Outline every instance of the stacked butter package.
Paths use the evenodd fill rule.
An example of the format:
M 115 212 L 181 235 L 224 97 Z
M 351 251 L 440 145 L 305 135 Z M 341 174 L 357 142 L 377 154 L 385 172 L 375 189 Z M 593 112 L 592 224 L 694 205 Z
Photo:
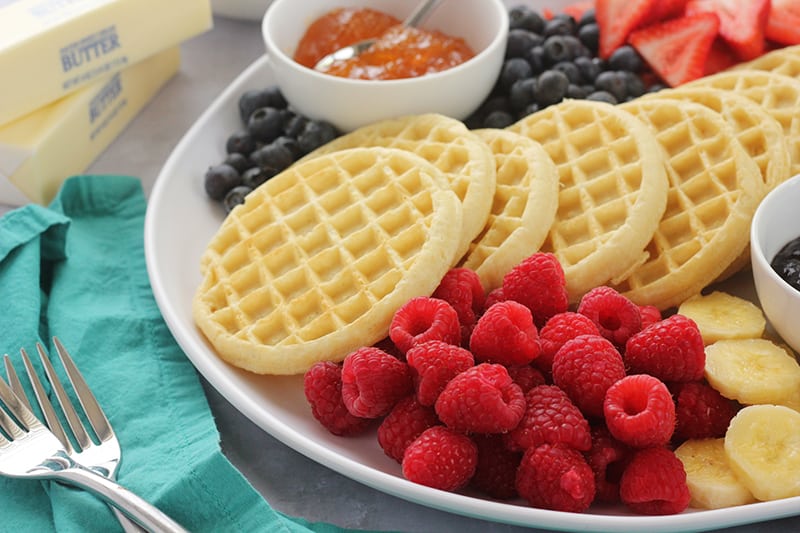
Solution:
M 209 29 L 212 24 L 210 0 L 0 0 L 0 204 L 49 203 L 65 178 L 85 171 L 91 163 L 120 133 L 180 67 L 180 43 Z

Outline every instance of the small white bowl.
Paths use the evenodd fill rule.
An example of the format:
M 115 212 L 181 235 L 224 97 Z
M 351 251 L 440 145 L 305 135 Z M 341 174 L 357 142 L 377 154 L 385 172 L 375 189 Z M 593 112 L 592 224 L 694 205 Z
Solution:
M 800 353 L 800 292 L 783 280 L 770 266 L 770 262 L 782 247 L 790 241 L 800 236 L 800 175 L 796 175 L 769 192 L 757 209 L 751 225 L 751 257 L 752 269 L 756 291 L 763 311 L 778 335 L 796 351 Z
M 288 102 L 301 113 L 311 118 L 327 120 L 343 131 L 349 131 L 372 122 L 403 115 L 436 112 L 462 120 L 475 110 L 491 92 L 503 63 L 508 27 L 507 8 L 501 0 L 444 0 L 421 27 L 441 31 L 449 35 L 463 38 L 476 54 L 473 58 L 457 66 L 441 72 L 416 78 L 377 81 L 349 79 L 321 73 L 300 65 L 292 59 L 296 47 L 307 27 L 316 19 L 339 5 L 329 0 L 273 0 L 262 21 L 262 32 L 268 56 L 279 86 Z M 393 15 L 402 21 L 420 0 L 349 0 L 341 5 L 373 8 Z

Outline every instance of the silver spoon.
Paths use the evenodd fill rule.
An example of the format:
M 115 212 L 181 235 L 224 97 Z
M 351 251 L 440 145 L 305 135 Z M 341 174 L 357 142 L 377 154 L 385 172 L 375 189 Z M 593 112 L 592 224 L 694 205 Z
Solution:
M 315 64 L 314 70 L 325 71 L 336 61 L 341 60 L 346 60 L 358 56 L 369 48 L 375 43 L 377 39 L 373 38 L 371 39 L 366 39 L 339 49 L 325 56 Z M 401 23 L 406 27 L 415 27 L 422 23 L 427 17 L 430 12 L 438 5 L 441 0 L 423 0 L 407 18 Z

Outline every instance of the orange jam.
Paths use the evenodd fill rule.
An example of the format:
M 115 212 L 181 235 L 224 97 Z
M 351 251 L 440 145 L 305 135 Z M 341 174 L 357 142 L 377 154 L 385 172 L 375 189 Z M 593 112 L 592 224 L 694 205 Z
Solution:
M 378 38 L 376 44 L 360 55 L 351 59 L 334 62 L 325 72 L 337 76 L 359 79 L 384 80 L 416 77 L 445 70 L 462 63 L 475 55 L 463 39 L 449 36 L 440 32 L 403 27 L 401 23 L 392 17 L 366 8 L 335 9 L 311 24 L 299 45 L 294 60 L 311 68 L 324 56 L 342 47 L 367 38 Z

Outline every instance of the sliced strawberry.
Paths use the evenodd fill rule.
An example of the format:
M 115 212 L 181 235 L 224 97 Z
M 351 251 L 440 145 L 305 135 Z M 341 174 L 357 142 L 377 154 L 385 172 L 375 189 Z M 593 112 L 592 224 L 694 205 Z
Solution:
M 649 19 L 654 8 L 660 0 L 596 0 L 596 18 L 599 29 L 599 56 L 606 59 L 618 48 L 625 43 L 631 32 L 638 28 Z
M 779 43 L 787 45 L 791 45 L 800 44 L 800 2 L 797 0 L 772 0 L 769 14 L 765 30 L 766 38 Z
M 714 41 L 711 47 L 708 57 L 706 61 L 703 75 L 708 76 L 722 71 L 740 62 L 736 54 L 724 40 L 718 37 Z
M 750 0 L 746 1 L 738 0 L 689 0 L 685 9 L 685 14 L 690 15 L 707 12 L 716 14 L 720 20 L 720 36 L 726 41 L 741 60 L 750 60 L 763 54 L 765 43 L 765 29 L 770 10 L 770 0 Z
M 650 16 L 647 21 L 649 23 L 657 23 L 664 22 L 668 19 L 682 15 L 688 0 L 660 0 L 654 7 Z
M 652 25 L 632 33 L 629 38 L 630 43 L 657 74 L 669 85 L 673 87 L 701 77 L 713 42 L 719 30 L 719 19 L 714 13 L 701 13 L 696 15 L 676 18 L 663 23 Z

